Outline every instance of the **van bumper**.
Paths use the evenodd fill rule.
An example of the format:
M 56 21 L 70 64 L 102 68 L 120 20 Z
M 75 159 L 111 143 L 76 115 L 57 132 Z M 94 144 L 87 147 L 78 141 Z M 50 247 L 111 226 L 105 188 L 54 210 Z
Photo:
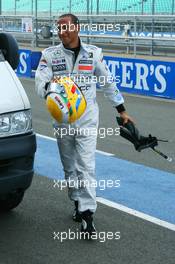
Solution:
M 31 184 L 34 172 L 33 168 L 34 162 L 34 157 L 36 150 L 36 137 L 34 133 L 30 133 L 32 134 L 21 135 L 5 138 L 0 139 L 0 196 L 9 193 L 13 192 L 17 190 L 24 190 L 28 188 Z

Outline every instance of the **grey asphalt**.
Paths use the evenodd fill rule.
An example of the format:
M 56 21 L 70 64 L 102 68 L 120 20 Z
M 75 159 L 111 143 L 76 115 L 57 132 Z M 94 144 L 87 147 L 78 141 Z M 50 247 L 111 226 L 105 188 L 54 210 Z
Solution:
M 103 264 L 113 263 L 124 264 L 174 264 L 175 254 L 174 250 L 175 240 L 174 232 L 171 231 L 122 212 L 99 204 L 95 219 L 96 225 L 99 232 L 120 232 L 121 239 L 117 240 L 108 240 L 101 242 L 103 239 L 88 241 L 77 239 L 72 240 L 68 239 L 61 243 L 60 240 L 54 238 L 53 232 L 68 232 L 69 228 L 73 232 L 77 233 L 79 229 L 79 224 L 73 222 L 71 218 L 72 205 L 68 202 L 66 193 L 53 188 L 53 181 L 41 176 L 35 176 L 32 186 L 27 192 L 23 203 L 14 211 L 5 215 L 1 215 L 0 220 L 0 264 L 54 264 L 58 263 L 65 264 L 94 264 L 98 263 Z
M 96 225 L 99 232 L 120 232 L 120 240 L 112 239 L 101 242 L 103 239 L 88 241 L 77 239 L 72 240 L 68 239 L 61 243 L 58 239 L 54 239 L 54 233 L 63 232 L 68 232 L 69 229 L 77 234 L 79 229 L 79 224 L 75 223 L 71 220 L 72 204 L 68 201 L 66 191 L 61 191 L 53 187 L 53 180 L 47 178 L 36 174 L 31 187 L 26 193 L 24 200 L 17 209 L 9 213 L 0 215 L 0 264 L 53 264 L 57 263 L 66 264 L 94 264 L 98 263 L 105 264 L 109 263 L 128 264 L 174 264 L 175 254 L 174 246 L 175 244 L 175 237 L 174 232 L 146 221 L 140 219 L 115 209 L 99 204 L 95 218 Z M 171 138 L 171 143 L 161 143 L 160 148 L 170 155 L 174 156 L 175 144 L 174 103 L 170 101 L 160 101 L 135 97 L 126 95 L 126 105 L 128 110 L 135 119 L 138 125 L 143 131 L 160 135 L 160 138 Z M 174 163 L 170 164 L 150 151 L 145 151 L 142 153 L 137 153 L 130 144 L 119 137 L 110 136 L 105 139 L 98 139 L 98 149 L 113 153 L 118 157 L 160 169 L 167 171 L 174 172 Z M 31 101 L 33 116 L 33 124 L 36 132 L 45 135 L 53 137 L 53 133 L 49 116 L 45 108 L 44 102 L 37 97 L 34 91 L 34 84 L 33 80 L 25 80 L 21 80 Z M 100 124 L 101 127 L 115 127 L 115 112 L 100 92 L 97 96 L 101 111 Z

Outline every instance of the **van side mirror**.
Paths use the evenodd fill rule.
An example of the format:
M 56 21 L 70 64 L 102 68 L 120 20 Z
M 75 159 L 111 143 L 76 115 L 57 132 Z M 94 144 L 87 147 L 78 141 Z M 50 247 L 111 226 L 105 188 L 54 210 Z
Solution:
M 19 62 L 18 45 L 16 40 L 11 34 L 7 33 L 0 33 L 0 49 L 2 52 L 4 57 L 9 63 L 14 70 L 17 68 Z

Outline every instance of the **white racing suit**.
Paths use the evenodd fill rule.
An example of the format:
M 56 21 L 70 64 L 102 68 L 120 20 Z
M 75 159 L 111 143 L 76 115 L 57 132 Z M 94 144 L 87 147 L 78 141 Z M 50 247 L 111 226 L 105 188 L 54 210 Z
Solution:
M 70 125 L 66 124 L 61 124 L 55 123 L 55 127 L 58 132 L 56 135 L 61 159 L 65 174 L 65 178 L 69 183 L 68 193 L 71 200 L 78 201 L 79 211 L 82 212 L 89 209 L 90 211 L 95 212 L 96 208 L 96 187 L 98 184 L 95 180 L 95 155 L 99 116 L 98 106 L 96 100 L 96 89 L 97 77 L 102 86 L 104 93 L 110 100 L 113 106 L 116 107 L 124 102 L 123 98 L 116 86 L 115 79 L 111 81 L 112 76 L 105 62 L 104 61 L 101 49 L 95 46 L 82 43 L 76 62 L 75 60 L 75 56 L 73 51 L 64 48 L 63 44 L 45 49 L 42 53 L 42 56 L 36 72 L 36 90 L 39 95 L 44 98 L 46 92 L 45 87 L 46 83 L 56 76 L 71 76 L 76 83 L 77 83 L 84 95 L 87 103 L 87 107 L 84 114 L 77 121 Z M 59 135 L 60 128 L 67 129 L 68 133 L 63 136 Z M 80 128 L 85 130 L 82 134 L 78 132 Z

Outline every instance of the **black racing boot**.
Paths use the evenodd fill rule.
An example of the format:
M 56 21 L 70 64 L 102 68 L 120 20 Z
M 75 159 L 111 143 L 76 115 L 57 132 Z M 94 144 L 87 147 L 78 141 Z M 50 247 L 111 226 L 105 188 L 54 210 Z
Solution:
M 78 201 L 74 201 L 75 207 L 72 217 L 73 220 L 77 222 L 82 222 L 82 219 L 81 214 L 78 210 Z
M 96 231 L 93 220 L 93 213 L 89 210 L 85 210 L 87 211 L 82 212 L 81 217 L 82 217 L 81 232 L 84 233 L 86 238 L 90 239 L 93 234 L 96 234 Z

